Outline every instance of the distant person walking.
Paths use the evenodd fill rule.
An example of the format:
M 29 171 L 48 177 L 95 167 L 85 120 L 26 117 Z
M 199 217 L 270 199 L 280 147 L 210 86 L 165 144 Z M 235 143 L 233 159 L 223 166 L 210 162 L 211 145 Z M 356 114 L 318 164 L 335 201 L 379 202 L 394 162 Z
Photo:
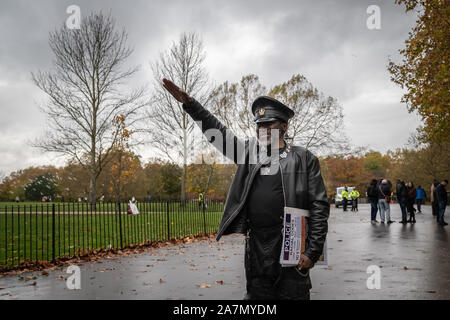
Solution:
M 379 193 L 378 198 L 379 207 L 380 211 L 380 215 L 381 223 L 385 223 L 385 219 L 388 224 L 395 222 L 390 219 L 390 210 L 391 190 L 390 185 L 389 185 L 387 180 L 385 179 L 384 178 L 378 188 Z
M 372 223 L 377 222 L 376 218 L 378 210 L 378 199 L 377 180 L 373 178 L 366 192 L 370 203 L 371 205 L 371 221 Z
M 360 195 L 360 193 L 355 189 L 353 189 L 350 194 L 350 197 L 352 202 L 352 206 L 351 211 L 358 211 L 358 207 L 357 205 L 358 199 Z
M 439 207 L 438 218 L 438 224 L 442 226 L 445 226 L 449 224 L 444 221 L 444 215 L 446 207 L 448 202 L 448 198 L 446 188 L 448 182 L 447 180 L 443 180 L 436 188 L 437 192 L 437 198 Z
M 347 207 L 349 195 L 347 186 L 345 186 L 343 191 L 342 191 L 343 207 L 343 211 L 347 211 Z
M 203 193 L 200 193 L 198 199 L 198 204 L 200 208 L 202 206 L 204 201 L 204 197 Z
M 418 187 L 416 190 L 417 193 L 416 200 L 417 207 L 418 213 L 422 213 L 421 210 L 421 205 L 424 204 L 424 203 L 426 199 L 426 194 L 425 190 L 420 186 L 422 185 L 418 185 Z
M 432 212 L 433 216 L 436 216 L 436 220 L 439 221 L 439 215 L 438 217 L 439 208 L 437 196 L 437 191 L 436 189 L 439 184 L 439 181 L 436 179 L 434 179 L 432 184 L 431 187 L 430 199 L 431 199 Z
M 407 199 L 407 211 L 409 212 L 410 216 L 408 222 L 415 223 L 416 223 L 415 214 L 416 209 L 414 207 L 414 203 L 417 195 L 416 190 L 412 182 L 408 182 L 407 187 L 407 194 L 408 192 Z
M 402 220 L 399 222 L 405 224 L 407 223 L 407 203 L 408 193 L 407 188 L 404 181 L 397 180 L 396 190 L 397 200 L 400 206 L 402 214 Z

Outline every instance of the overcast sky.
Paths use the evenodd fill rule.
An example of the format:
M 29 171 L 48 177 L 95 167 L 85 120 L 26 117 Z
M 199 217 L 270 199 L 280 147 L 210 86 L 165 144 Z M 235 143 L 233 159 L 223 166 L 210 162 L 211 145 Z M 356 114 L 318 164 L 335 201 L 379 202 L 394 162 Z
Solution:
M 319 90 L 336 98 L 344 108 L 346 132 L 354 145 L 363 146 L 383 152 L 405 146 L 409 137 L 420 123 L 418 116 L 408 113 L 405 105 L 400 103 L 402 92 L 390 79 L 386 68 L 389 56 L 399 62 L 398 48 L 404 48 L 404 41 L 415 22 L 415 16 L 389 1 L 344 1 L 260 1 L 212 1 L 169 1 L 35 1 L 0 0 L 0 173 L 8 174 L 12 171 L 30 166 L 47 164 L 62 165 L 64 159 L 58 159 L 53 155 L 46 155 L 29 146 L 27 142 L 42 134 L 45 127 L 45 117 L 37 107 L 46 98 L 31 81 L 30 71 L 50 69 L 53 58 L 48 45 L 48 33 L 61 27 L 68 17 L 65 9 L 70 5 L 79 5 L 82 16 L 100 10 L 113 15 L 119 27 L 125 27 L 129 35 L 129 43 L 135 49 L 128 63 L 142 67 L 132 82 L 140 85 L 153 82 L 149 62 L 157 59 L 160 52 L 165 50 L 184 32 L 196 31 L 201 35 L 206 53 L 205 67 L 212 81 L 217 84 L 227 80 L 233 82 L 250 73 L 256 74 L 267 88 L 287 80 L 294 74 L 302 74 Z M 366 11 L 369 5 L 378 5 L 381 10 L 381 30 L 369 30 L 365 24 L 369 15 Z M 151 156 L 151 152 L 142 151 L 143 160 Z

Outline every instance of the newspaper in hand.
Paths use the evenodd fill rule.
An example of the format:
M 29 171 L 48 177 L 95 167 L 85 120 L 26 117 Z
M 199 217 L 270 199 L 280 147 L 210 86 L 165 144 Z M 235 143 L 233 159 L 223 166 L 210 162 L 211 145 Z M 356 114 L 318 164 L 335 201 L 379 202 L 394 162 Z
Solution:
M 300 256 L 306 249 L 306 242 L 308 226 L 308 222 L 306 218 L 309 217 L 309 212 L 306 210 L 290 207 L 284 207 L 283 239 L 282 248 L 280 258 L 280 264 L 284 267 L 288 267 L 297 266 L 300 260 Z M 318 265 L 327 265 L 327 241 L 325 240 L 322 254 L 315 264 Z
M 298 265 L 301 253 L 305 251 L 307 222 L 306 218 L 310 213 L 306 210 L 290 207 L 284 207 L 283 239 L 282 248 L 280 258 L 280 264 L 284 267 L 290 267 Z

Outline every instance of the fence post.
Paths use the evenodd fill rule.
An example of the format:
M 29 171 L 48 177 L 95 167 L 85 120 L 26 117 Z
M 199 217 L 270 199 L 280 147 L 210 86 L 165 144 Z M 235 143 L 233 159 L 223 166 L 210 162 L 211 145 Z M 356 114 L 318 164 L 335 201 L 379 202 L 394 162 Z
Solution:
M 123 249 L 123 245 L 122 230 L 122 225 L 121 208 L 121 204 L 122 203 L 118 202 L 119 221 L 119 227 L 120 243 L 121 249 Z
M 208 234 L 206 232 L 206 224 L 205 209 L 205 200 L 203 200 L 202 203 L 204 205 L 202 205 L 204 225 L 204 235 Z
M 52 262 L 55 262 L 55 203 L 52 203 Z
M 167 201 L 166 204 L 167 221 L 167 232 L 168 238 L 166 239 L 170 240 L 170 228 L 169 213 L 169 201 Z

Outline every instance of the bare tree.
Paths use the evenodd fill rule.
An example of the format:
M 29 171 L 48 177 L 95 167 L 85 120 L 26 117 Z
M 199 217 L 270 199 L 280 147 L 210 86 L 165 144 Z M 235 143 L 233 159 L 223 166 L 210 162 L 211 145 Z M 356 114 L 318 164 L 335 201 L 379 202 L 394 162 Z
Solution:
M 251 106 L 253 102 L 257 97 L 265 94 L 266 88 L 260 83 L 257 75 L 251 74 L 242 77 L 240 83 L 232 83 L 230 84 L 226 81 L 215 89 L 211 95 L 211 112 L 215 115 L 230 129 L 237 135 L 245 138 L 256 137 L 256 132 L 254 126 L 254 117 L 251 111 Z
M 316 89 L 303 75 L 293 75 L 290 80 L 274 87 L 270 92 L 269 95 L 283 102 L 294 110 L 295 115 L 290 121 L 287 135 L 292 142 L 319 153 L 334 154 L 338 153 L 344 154 L 350 149 L 348 139 L 343 131 L 344 125 L 344 119 L 342 107 L 335 98 L 329 96 L 327 97 Z
M 177 43 L 173 43 L 169 51 L 161 52 L 159 61 L 152 63 L 152 67 L 155 83 L 155 98 L 149 110 L 148 116 L 151 123 L 150 133 L 153 145 L 173 162 L 182 162 L 181 200 L 185 200 L 186 178 L 188 154 L 195 138 L 192 133 L 194 129 L 194 123 L 183 109 L 182 104 L 174 100 L 170 94 L 161 86 L 161 79 L 166 78 L 180 84 L 183 91 L 194 97 L 204 105 L 208 104 L 210 92 L 208 84 L 208 76 L 203 66 L 205 56 L 202 41 L 196 33 L 183 33 Z
M 34 145 L 46 151 L 59 153 L 77 160 L 90 174 L 90 203 L 96 203 L 96 181 L 104 166 L 110 159 L 111 151 L 117 137 L 114 133 L 113 120 L 119 113 L 128 119 L 128 124 L 131 128 L 139 122 L 138 111 L 145 105 L 143 88 L 126 92 L 125 82 L 139 69 L 135 68 L 124 68 L 124 63 L 133 51 L 126 45 L 127 37 L 125 30 L 116 31 L 115 22 L 110 16 L 104 16 L 101 12 L 91 14 L 82 20 L 80 28 L 72 30 L 65 27 L 50 33 L 49 40 L 50 47 L 54 55 L 54 71 L 32 73 L 34 83 L 50 97 L 49 102 L 40 108 L 48 116 L 48 131 L 43 138 L 36 141 Z
M 301 75 L 294 75 L 290 80 L 271 89 L 268 95 L 279 100 L 294 110 L 295 116 L 290 120 L 288 128 L 287 139 L 294 143 L 317 152 L 324 151 L 329 154 L 334 153 L 345 154 L 349 149 L 346 136 L 343 132 L 343 117 L 342 108 L 334 98 L 325 96 L 316 89 Z M 236 133 L 247 138 L 255 136 L 254 117 L 251 113 L 251 106 L 256 97 L 266 94 L 266 89 L 259 81 L 257 75 L 247 75 L 242 78 L 240 82 L 230 84 L 226 82 L 221 85 L 213 92 L 211 100 L 212 112 L 228 127 Z

